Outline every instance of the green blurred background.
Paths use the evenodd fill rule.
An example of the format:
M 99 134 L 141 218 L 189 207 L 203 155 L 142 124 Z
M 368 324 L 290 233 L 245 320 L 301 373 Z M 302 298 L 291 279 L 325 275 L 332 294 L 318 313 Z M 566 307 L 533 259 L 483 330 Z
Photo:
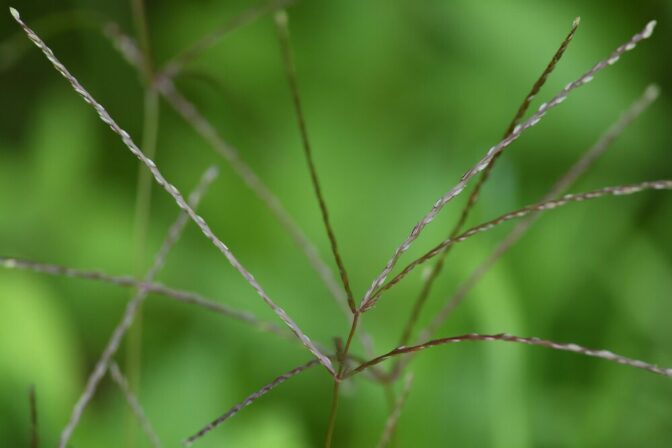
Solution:
M 502 134 L 521 101 L 579 14 L 583 25 L 534 106 L 552 95 L 656 17 L 659 22 L 655 35 L 579 91 L 515 143 L 501 159 L 470 221 L 474 224 L 542 198 L 551 185 L 652 81 L 662 86 L 662 96 L 571 191 L 672 177 L 671 79 L 672 1 L 401 1 L 301 1 L 289 9 L 292 40 L 310 135 L 330 212 L 356 295 L 360 296 L 414 224 Z M 672 367 L 672 198 L 668 192 L 648 193 L 569 206 L 547 214 L 477 287 L 440 332 L 444 336 L 473 332 L 508 332 L 601 348 Z M 9 13 L 2 13 L 0 67 L 0 254 L 119 274 L 138 273 L 134 233 L 137 161 L 19 31 Z M 399 425 L 396 446 L 517 447 L 567 447 L 671 446 L 672 442 L 672 384 L 669 379 L 599 360 L 534 347 L 467 343 L 425 351 L 411 366 L 416 380 Z M 0 446 L 29 446 L 28 387 L 36 385 L 42 446 L 53 446 L 131 293 L 105 284 L 0 269 Z M 202 310 L 152 295 L 144 308 L 140 400 L 166 446 L 172 446 L 281 373 L 311 358 L 300 347 Z M 333 264 L 310 184 L 272 20 L 268 16 L 232 34 L 192 63 L 178 84 L 269 185 L 329 262 Z M 306 260 L 272 216 L 225 163 L 166 103 L 161 104 L 157 162 L 168 179 L 186 193 L 210 163 L 221 164 L 221 175 L 202 202 L 202 215 L 273 297 L 313 339 L 328 344 L 348 330 L 342 315 Z M 143 90 L 138 75 L 103 38 L 89 17 L 76 30 L 42 18 L 74 11 L 94 13 L 116 22 L 129 34 L 134 31 L 129 2 L 15 0 L 14 5 L 86 87 L 139 143 L 142 132 Z M 198 442 L 201 447 L 321 446 L 326 428 L 332 384 L 323 368 L 316 368 L 287 382 Z M 171 286 L 194 290 L 272 321 L 277 319 L 226 261 L 191 224 L 158 279 Z M 147 4 L 155 60 L 159 66 L 198 37 L 257 3 L 252 1 L 149 1 Z M 388 413 L 382 388 L 361 376 L 343 387 L 335 445 L 366 448 L 376 444 Z M 74 435 L 72 447 L 127 446 L 136 432 L 137 446 L 149 446 L 135 426 L 117 386 L 107 377 Z M 381 353 L 394 347 L 422 278 L 418 269 L 363 318 Z M 422 317 L 423 323 L 512 227 L 510 223 L 456 247 Z M 145 268 L 177 213 L 176 206 L 164 191 L 153 190 Z M 420 254 L 445 236 L 465 203 L 466 193 L 446 208 L 404 259 Z

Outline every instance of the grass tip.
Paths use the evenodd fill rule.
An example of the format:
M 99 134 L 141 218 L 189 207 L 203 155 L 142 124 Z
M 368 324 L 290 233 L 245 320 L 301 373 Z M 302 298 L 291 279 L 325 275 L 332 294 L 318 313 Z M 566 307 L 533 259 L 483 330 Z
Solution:
M 9 258 L 7 259 L 0 260 L 0 266 L 2 266 L 6 268 L 12 269 L 17 267 L 17 263 L 15 259 Z
M 644 30 L 643 34 L 643 38 L 648 38 L 652 35 L 655 28 L 657 24 L 657 20 L 650 20 L 652 21 L 648 22 Z
M 660 86 L 654 83 L 655 84 L 651 84 L 646 88 L 645 93 L 646 98 L 650 100 L 655 100 L 660 94 Z
M 286 28 L 288 24 L 288 17 L 287 12 L 283 9 L 279 9 L 281 10 L 276 11 L 274 15 L 275 20 L 277 25 L 281 27 Z
M 16 20 L 20 20 L 20 16 L 19 11 L 12 7 L 9 7 L 10 12 L 14 18 Z
M 574 20 L 572 24 L 573 29 L 574 28 L 578 28 L 581 22 L 581 17 L 579 16 L 577 16 Z
M 219 173 L 219 166 L 217 165 L 211 165 L 207 170 L 205 174 L 205 177 L 210 180 L 213 180 L 218 177 Z

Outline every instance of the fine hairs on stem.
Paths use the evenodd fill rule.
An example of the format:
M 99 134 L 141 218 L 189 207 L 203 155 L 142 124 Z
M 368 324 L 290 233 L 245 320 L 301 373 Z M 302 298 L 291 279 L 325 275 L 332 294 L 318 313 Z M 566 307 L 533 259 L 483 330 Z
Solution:
M 161 443 L 132 386 L 134 373 L 127 368 L 125 376 L 114 360 L 122 340 L 132 326 L 147 295 L 154 293 L 233 318 L 259 330 L 285 338 L 310 351 L 312 359 L 282 374 L 183 440 L 184 446 L 190 446 L 245 408 L 288 380 L 318 365 L 327 369 L 333 392 L 324 445 L 331 448 L 335 435 L 341 384 L 362 373 L 386 391 L 390 405 L 390 413 L 381 432 L 378 447 L 391 445 L 413 382 L 413 373 L 408 373 L 398 395 L 394 391 L 394 381 L 404 372 L 409 356 L 433 347 L 464 342 L 503 342 L 539 346 L 601 359 L 672 378 L 672 369 L 618 354 L 608 350 L 595 350 L 573 343 L 563 343 L 541 338 L 515 336 L 505 333 L 489 334 L 473 333 L 429 340 L 451 311 L 497 259 L 516 242 L 543 212 L 575 202 L 587 201 L 604 197 L 629 195 L 650 190 L 672 190 L 672 180 L 658 180 L 602 188 L 583 193 L 565 194 L 566 190 L 591 167 L 628 125 L 644 111 L 659 94 L 657 87 L 651 86 L 553 187 L 540 201 L 462 230 L 497 160 L 506 148 L 528 129 L 538 123 L 548 111 L 563 102 L 571 92 L 591 81 L 598 72 L 618 61 L 621 56 L 653 33 L 654 21 L 542 105 L 524 122 L 523 117 L 574 37 L 579 25 L 578 17 L 555 54 L 520 106 L 501 140 L 464 174 L 458 183 L 439 198 L 397 249 L 357 305 L 329 214 L 309 136 L 299 90 L 285 8 L 292 0 L 270 0 L 250 8 L 198 40 L 158 70 L 153 65 L 143 0 L 133 0 L 134 16 L 138 30 L 139 45 L 109 20 L 103 30 L 120 52 L 142 75 L 147 90 L 142 150 L 56 57 L 38 35 L 22 21 L 18 12 L 10 7 L 11 13 L 27 35 L 80 96 L 87 102 L 139 160 L 142 168 L 138 190 L 138 224 L 148 217 L 149 180 L 154 179 L 172 198 L 181 210 L 143 279 L 4 256 L 0 256 L 0 267 L 103 282 L 136 290 L 102 352 L 60 437 L 59 448 L 67 447 L 86 407 L 94 397 L 101 381 L 107 372 L 117 385 L 152 446 L 160 447 Z M 188 64 L 233 31 L 271 13 L 275 15 L 275 25 L 312 188 L 341 284 L 336 281 L 332 271 L 274 194 L 241 158 L 238 150 L 225 141 L 214 126 L 177 88 L 174 81 Z M 217 174 L 217 168 L 208 169 L 187 202 L 176 187 L 167 181 L 152 159 L 158 132 L 158 99 L 160 95 L 215 150 L 273 214 L 304 254 L 350 322 L 346 338 L 338 339 L 336 353 L 332 353 L 321 343 L 312 341 L 270 296 L 195 210 L 202 196 Z M 195 292 L 175 289 L 156 282 L 155 278 L 190 219 L 222 254 L 286 326 L 282 328 L 259 319 L 253 314 L 222 305 Z M 433 281 L 437 278 L 450 248 L 455 244 L 514 219 L 520 220 L 512 232 L 458 290 L 420 335 L 414 345 L 408 345 Z M 397 284 L 418 266 L 434 258 L 438 260 L 415 302 L 402 331 L 400 346 L 374 357 L 370 339 L 362 329 L 361 315 L 374 308 L 383 292 Z M 414 260 L 388 280 L 402 256 L 420 236 L 426 226 L 480 173 L 465 207 L 448 237 Z M 37 414 L 34 393 L 31 389 L 30 402 L 33 447 L 37 447 Z M 367 357 L 359 356 L 353 348 L 355 336 L 361 338 Z M 389 359 L 396 360 L 388 375 L 378 365 Z

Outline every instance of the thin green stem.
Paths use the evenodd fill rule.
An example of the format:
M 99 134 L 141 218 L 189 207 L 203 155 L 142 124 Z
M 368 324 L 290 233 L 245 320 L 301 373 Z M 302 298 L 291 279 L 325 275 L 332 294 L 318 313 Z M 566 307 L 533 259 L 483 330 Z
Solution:
M 289 39 L 288 18 L 287 14 L 283 9 L 275 13 L 275 22 L 281 49 L 284 68 L 288 81 L 293 101 L 305 157 L 309 170 L 312 185 L 317 199 L 323 222 L 330 244 L 333 256 L 338 267 L 342 283 L 347 296 L 348 304 L 353 315 L 357 313 L 356 305 L 345 265 L 340 254 L 334 230 L 331 223 L 328 210 L 321 186 L 314 160 L 312 147 L 308 135 L 307 126 L 299 90 L 296 69 Z
M 292 4 L 295 0 L 270 0 L 253 6 L 252 6 L 224 23 L 212 31 L 204 35 L 190 46 L 183 50 L 165 64 L 163 69 L 159 71 L 161 75 L 170 79 L 174 79 L 183 72 L 184 68 L 192 61 L 208 49 L 212 47 L 235 31 L 254 22 L 268 13 Z
M 140 49 L 143 56 L 142 65 L 143 72 L 146 81 L 152 80 L 154 73 L 154 67 L 151 48 L 148 25 L 145 7 L 144 0 L 131 0 L 133 20 L 139 42 Z
M 357 330 L 361 314 L 357 310 L 353 316 L 352 324 L 342 353 L 342 357 L 343 361 L 340 366 L 338 375 L 339 379 L 342 375 L 345 369 L 346 365 L 345 361 L 348 357 L 350 348 L 355 334 Z
M 31 442 L 30 447 L 33 448 L 39 448 L 38 423 L 38 419 L 35 386 L 31 384 L 29 391 L 30 423 Z
M 134 260 L 135 272 L 139 275 L 146 269 L 147 241 L 147 235 L 149 226 L 152 190 L 152 179 L 143 166 L 139 166 L 138 173 L 134 225 Z M 145 93 L 144 102 L 143 139 L 143 147 L 150 158 L 154 158 L 156 151 L 156 146 L 159 122 L 159 98 L 155 90 L 149 90 Z M 136 324 L 130 331 L 128 342 L 127 365 L 128 376 L 131 389 L 137 393 L 137 389 L 139 381 L 139 369 L 141 354 L 142 330 L 142 314 L 141 309 L 137 317 Z
M 131 0 L 133 19 L 140 46 L 142 57 L 142 72 L 145 89 L 143 107 L 142 149 L 149 158 L 154 159 L 156 154 L 159 125 L 159 97 L 158 92 L 154 87 L 154 69 L 144 0 Z M 138 170 L 134 225 L 134 263 L 136 273 L 140 274 L 145 271 L 147 248 L 147 235 L 149 227 L 152 192 L 152 180 L 150 174 L 140 162 Z M 127 343 L 126 366 L 130 390 L 137 395 L 139 390 L 141 373 L 143 317 L 142 307 L 138 307 L 135 324 L 130 330 Z M 127 420 L 127 446 L 135 446 L 138 438 L 133 414 L 129 413 Z
M 396 402 L 396 398 L 393 385 L 392 382 L 388 382 L 384 384 L 384 391 L 386 400 L 389 408 L 390 408 L 390 412 L 394 409 Z
M 338 372 L 334 382 L 333 394 L 327 431 L 325 438 L 325 448 L 330 448 L 332 445 L 333 436 L 335 428 L 336 419 L 339 400 L 339 395 L 340 383 L 346 372 L 346 366 L 350 348 L 359 323 L 360 313 L 357 309 L 354 315 L 349 333 L 343 351 L 339 355 L 340 364 Z
M 335 380 L 333 388 L 331 409 L 330 410 L 330 414 L 327 431 L 325 439 L 325 448 L 331 448 L 332 446 L 333 435 L 335 427 L 339 398 L 340 380 Z
M 344 347 L 339 356 L 340 365 L 334 383 L 332 403 L 324 447 L 331 448 L 336 421 L 339 398 L 340 381 L 347 367 L 348 354 L 359 322 L 360 312 L 356 307 L 347 272 L 339 251 L 334 231 L 330 221 L 328 211 L 313 158 L 313 153 L 308 134 L 306 122 L 298 87 L 297 74 L 289 39 L 288 18 L 284 9 L 275 13 L 275 22 L 281 48 L 284 68 L 291 91 L 305 156 L 314 190 L 335 261 L 338 267 L 344 289 L 347 295 L 348 304 L 353 316 L 351 327 Z

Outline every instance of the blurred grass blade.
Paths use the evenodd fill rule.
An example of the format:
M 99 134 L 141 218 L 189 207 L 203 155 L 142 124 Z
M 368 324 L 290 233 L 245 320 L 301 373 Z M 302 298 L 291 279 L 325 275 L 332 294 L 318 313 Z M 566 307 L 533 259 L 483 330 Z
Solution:
M 201 38 L 169 61 L 161 72 L 163 76 L 174 79 L 184 68 L 187 65 L 205 51 L 215 45 L 223 38 L 238 29 L 255 21 L 261 17 L 273 11 L 287 6 L 293 3 L 293 0 L 270 0 L 252 7 L 244 11 L 235 17 Z
M 144 90 L 143 101 L 143 112 L 141 142 L 142 147 L 148 159 L 156 159 L 160 119 L 160 107 L 159 96 L 154 87 L 154 66 L 144 0 L 131 0 L 132 16 L 138 38 L 141 44 L 142 54 L 142 74 Z M 146 170 L 142 163 L 138 163 L 137 172 L 137 183 L 134 218 L 133 245 L 134 252 L 133 259 L 135 267 L 134 272 L 140 277 L 146 268 L 147 240 L 147 234 L 149 229 L 152 198 L 152 182 L 150 173 Z M 143 316 L 142 307 L 138 308 L 135 319 L 135 324 L 129 331 L 126 348 L 126 368 L 129 390 L 139 393 L 141 370 L 143 327 Z M 135 448 L 137 441 L 136 427 L 133 423 L 133 416 L 129 415 L 126 421 L 126 444 L 128 448 Z
M 29 260 L 0 256 L 0 267 L 8 269 L 18 269 L 58 276 L 82 279 L 107 283 L 123 287 L 138 288 L 144 289 L 149 293 L 153 293 L 181 302 L 197 306 L 251 325 L 258 330 L 275 334 L 283 338 L 296 341 L 293 335 L 284 329 L 279 327 L 272 323 L 260 320 L 252 313 L 231 308 L 194 292 L 171 288 L 160 283 L 146 282 L 127 276 L 118 276 L 110 275 L 100 271 L 81 270 L 54 264 L 42 263 Z
M 138 400 L 131 390 L 127 380 L 125 378 L 116 362 L 112 361 L 109 367 L 109 371 L 113 379 L 120 389 L 133 413 L 137 419 L 150 442 L 153 447 L 158 448 L 162 447 L 160 440 Z
M 401 393 L 397 398 L 393 409 L 387 420 L 380 440 L 378 444 L 378 448 L 384 448 L 388 446 L 392 440 L 400 419 L 402 410 L 410 392 L 413 382 L 413 374 L 408 374 L 405 379 L 403 389 Z

